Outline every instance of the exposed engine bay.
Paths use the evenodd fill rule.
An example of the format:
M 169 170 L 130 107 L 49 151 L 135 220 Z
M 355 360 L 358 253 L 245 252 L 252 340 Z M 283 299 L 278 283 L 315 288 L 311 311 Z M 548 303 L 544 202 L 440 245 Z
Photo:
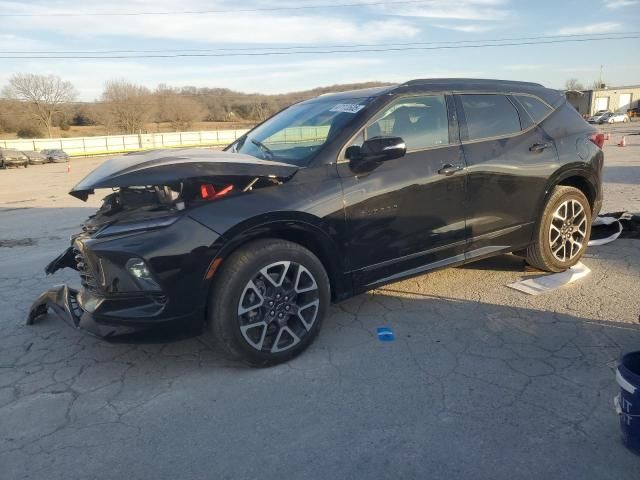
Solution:
M 177 182 L 161 186 L 148 186 L 115 188 L 113 192 L 105 197 L 101 206 L 83 225 L 83 231 L 92 234 L 109 225 L 116 223 L 126 223 L 144 221 L 156 218 L 161 218 L 199 205 L 205 202 L 215 201 L 225 197 L 248 193 L 255 189 L 279 185 L 282 181 L 274 177 L 235 177 L 223 178 L 217 177 L 213 179 L 203 178 Z

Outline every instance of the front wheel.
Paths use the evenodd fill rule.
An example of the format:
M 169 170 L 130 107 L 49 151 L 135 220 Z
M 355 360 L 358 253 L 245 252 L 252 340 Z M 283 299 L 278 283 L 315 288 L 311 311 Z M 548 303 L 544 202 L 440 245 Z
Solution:
M 243 361 L 251 366 L 264 367 L 284 362 L 298 355 L 311 344 L 319 331 L 330 300 L 330 288 L 327 274 L 320 260 L 311 252 L 298 244 L 278 239 L 262 239 L 251 242 L 240 248 L 227 258 L 215 276 L 209 301 L 208 328 L 206 335 L 230 357 Z
M 527 263 L 541 270 L 552 272 L 564 271 L 577 263 L 583 255 L 590 237 L 591 229 L 591 207 L 583 192 L 573 187 L 565 186 L 556 186 L 547 201 L 542 217 L 539 221 L 534 243 L 528 247 L 526 257 Z

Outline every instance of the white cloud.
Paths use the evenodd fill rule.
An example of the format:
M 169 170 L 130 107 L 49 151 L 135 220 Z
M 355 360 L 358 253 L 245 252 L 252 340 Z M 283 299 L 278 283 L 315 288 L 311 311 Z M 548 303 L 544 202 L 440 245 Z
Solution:
M 4 33 L 0 33 L 0 49 L 3 51 L 21 51 L 33 49 L 38 49 L 49 48 L 51 44 L 46 44 L 40 41 L 30 38 L 13 34 Z
M 416 6 L 408 5 L 403 7 L 393 6 L 382 6 L 378 9 L 387 14 L 408 17 L 418 17 L 436 19 L 463 20 L 472 21 L 499 21 L 509 19 L 512 15 L 508 0 L 460 0 L 453 2 L 450 0 L 428 0 Z
M 28 17 L 11 17 L 11 29 L 16 30 L 28 30 L 55 33 L 69 37 L 93 38 L 100 37 L 127 37 L 133 39 L 161 39 L 184 42 L 254 44 L 318 44 L 359 42 L 364 38 L 369 42 L 376 42 L 397 38 L 412 38 L 420 32 L 410 21 L 398 18 L 360 21 L 356 18 L 343 18 L 336 14 L 326 15 L 314 10 L 297 11 L 222 13 L 182 15 L 92 16 Z M 111 2 L 107 8 L 101 2 L 87 1 L 82 3 L 82 12 L 151 12 L 173 11 L 177 9 L 175 2 L 149 1 Z M 266 3 L 237 5 L 206 2 L 199 0 L 185 0 L 179 4 L 179 11 L 214 10 L 220 8 L 237 9 L 280 5 Z M 15 2 L 0 2 L 0 10 L 18 13 L 38 11 L 38 7 Z M 47 5 L 47 9 L 61 12 L 78 13 L 77 9 L 70 7 L 68 2 L 58 3 L 59 7 Z
M 574 73 L 572 74 L 594 72 L 600 69 L 596 67 L 582 66 L 567 66 L 566 64 L 560 65 L 551 64 L 545 63 L 547 64 L 518 64 L 504 65 L 500 67 L 501 70 L 517 72 L 536 71 L 549 71 L 565 73 Z
M 494 25 L 467 24 L 466 24 L 434 24 L 433 26 L 438 28 L 445 29 L 467 33 L 480 33 L 489 31 L 493 30 L 498 27 Z
M 542 69 L 552 67 L 548 64 L 513 64 L 511 65 L 504 65 L 500 68 L 503 70 L 512 71 L 534 71 Z
M 559 35 L 572 35 L 591 34 L 608 33 L 613 32 L 620 31 L 621 27 L 620 23 L 610 22 L 601 22 L 592 24 L 575 27 L 567 27 L 559 29 L 555 33 Z
M 561 66 L 563 67 L 558 66 L 556 69 L 557 72 L 566 73 L 574 73 L 572 74 L 581 73 L 585 73 L 598 72 L 600 67 L 593 67 L 577 66 L 573 67 Z
M 636 5 L 640 3 L 640 1 L 636 0 L 604 0 L 604 4 L 606 8 L 615 9 L 623 7 L 631 6 Z

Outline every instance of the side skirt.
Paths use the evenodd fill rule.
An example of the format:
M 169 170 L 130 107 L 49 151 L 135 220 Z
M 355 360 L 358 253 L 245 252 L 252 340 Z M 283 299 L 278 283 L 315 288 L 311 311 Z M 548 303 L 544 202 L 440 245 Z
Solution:
M 364 287 L 363 291 L 369 290 L 383 285 L 422 274 L 426 272 L 473 262 L 502 253 L 508 253 L 514 249 L 510 246 L 488 246 L 479 248 L 471 251 L 417 267 L 385 277 L 372 283 L 368 284 Z

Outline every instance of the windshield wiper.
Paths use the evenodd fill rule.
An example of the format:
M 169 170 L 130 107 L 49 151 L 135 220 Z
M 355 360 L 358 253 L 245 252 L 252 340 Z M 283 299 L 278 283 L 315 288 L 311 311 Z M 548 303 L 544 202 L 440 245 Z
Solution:
M 251 142 L 255 145 L 259 147 L 262 151 L 270 156 L 269 160 L 273 160 L 274 156 L 273 151 L 263 143 L 255 139 L 251 138 Z

